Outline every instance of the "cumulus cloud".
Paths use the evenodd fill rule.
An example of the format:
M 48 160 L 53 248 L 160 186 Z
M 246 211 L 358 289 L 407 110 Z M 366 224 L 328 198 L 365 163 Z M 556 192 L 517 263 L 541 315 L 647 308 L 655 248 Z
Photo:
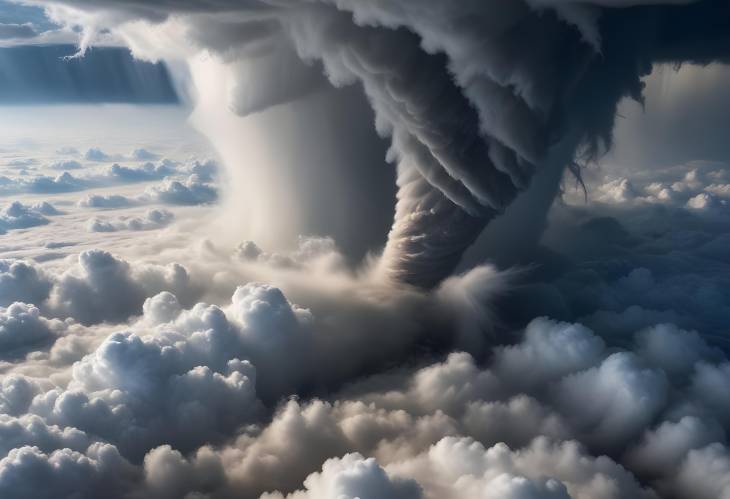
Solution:
M 32 192 L 37 192 L 41 193 L 46 192 L 52 193 L 63 192 L 70 192 L 83 189 L 89 185 L 88 181 L 82 178 L 75 177 L 67 172 L 65 172 L 55 177 L 38 176 L 28 180 L 26 189 Z
M 183 170 L 178 172 L 178 164 L 170 160 L 165 159 L 155 163 L 149 162 L 135 166 L 125 166 L 115 163 L 108 167 L 87 173 L 75 174 L 70 173 L 66 167 L 68 162 L 60 162 L 50 166 L 63 165 L 64 172 L 55 176 L 43 175 L 27 175 L 12 177 L 0 176 L 0 194 L 39 193 L 60 193 L 80 191 L 100 187 L 107 187 L 112 185 L 160 180 L 172 175 L 186 172 Z M 191 164 L 188 170 L 193 171 L 198 168 L 205 173 L 212 169 L 203 167 L 198 162 Z M 199 177 L 199 182 L 210 182 L 214 179 L 208 172 Z
M 50 216 L 59 215 L 63 213 L 57 209 L 51 203 L 43 201 L 45 202 L 34 203 L 31 207 L 32 210 L 34 210 L 43 215 Z
M 114 161 L 114 158 L 101 150 L 102 149 L 96 148 L 89 148 L 84 155 L 84 159 L 88 161 L 101 162 L 107 162 Z
M 0 358 L 11 358 L 41 347 L 52 340 L 58 334 L 52 330 L 60 328 L 40 317 L 40 310 L 34 306 L 17 302 L 6 308 L 0 308 Z
M 47 315 L 58 317 L 71 317 L 83 323 L 120 322 L 131 316 L 141 314 L 145 299 L 163 291 L 172 291 L 186 303 L 197 293 L 196 286 L 192 283 L 187 270 L 177 263 L 165 266 L 131 263 L 102 250 L 86 250 L 78 255 L 77 261 L 62 272 L 50 272 L 42 269 L 39 265 L 17 260 L 0 260 L 0 306 L 7 306 L 17 301 L 23 301 L 37 305 Z
M 142 148 L 134 150 L 131 155 L 132 159 L 139 161 L 152 161 L 160 159 L 159 155 Z
M 122 195 L 115 194 L 105 195 L 92 194 L 94 195 L 89 195 L 82 199 L 77 204 L 79 207 L 108 209 L 128 207 L 134 204 L 134 200 Z
M 169 161 L 163 161 L 158 164 L 148 162 L 138 167 L 128 167 L 117 164 L 112 165 L 109 170 L 109 174 L 110 178 L 127 182 L 138 182 L 154 180 L 158 180 L 172 174 L 176 171 L 173 163 Z
M 12 168 L 26 168 L 31 166 L 37 164 L 37 160 L 33 158 L 17 158 L 19 159 L 14 159 L 7 162 L 6 165 Z
M 67 171 L 54 177 L 43 175 L 34 176 L 27 179 L 17 179 L 10 185 L 6 186 L 9 192 L 53 193 L 71 192 L 87 188 L 90 184 L 86 179 L 74 176 Z
M 46 299 L 52 286 L 50 277 L 46 275 L 44 271 L 27 262 L 16 260 L 4 259 L 0 261 L 0 306 L 6 307 L 16 301 L 31 303 L 39 303 Z
M 49 168 L 59 170 L 72 170 L 84 168 L 81 163 L 75 160 L 61 160 L 48 165 Z
M 23 229 L 48 224 L 49 220 L 43 215 L 50 215 L 57 214 L 51 205 L 47 203 L 34 207 L 27 206 L 17 201 L 15 201 L 6 206 L 0 213 L 0 234 L 3 234 L 9 230 L 18 229 Z
M 185 181 L 171 180 L 167 180 L 160 185 L 151 187 L 145 191 L 144 197 L 156 202 L 181 205 L 191 205 L 206 204 L 214 202 L 218 196 L 216 188 L 206 182 L 196 174 L 192 174 Z
M 348 454 L 340 458 L 335 458 L 328 460 L 323 464 L 321 473 L 315 473 L 309 476 L 304 482 L 306 490 L 284 495 L 280 493 L 267 493 L 260 497 L 267 499 L 296 499 L 321 498 L 325 499 L 367 497 L 376 497 L 386 499 L 421 499 L 420 487 L 413 481 L 407 480 L 391 479 L 383 469 L 377 464 L 373 458 L 367 459 L 358 454 Z
M 693 210 L 701 210 L 718 209 L 724 207 L 727 196 L 730 192 L 725 165 L 712 162 L 702 162 L 698 161 L 684 165 L 668 167 L 636 172 L 634 179 L 624 176 L 615 179 L 611 173 L 604 176 L 589 175 L 585 180 L 588 192 L 588 198 L 591 202 L 624 207 L 633 207 L 650 204 L 655 204 Z M 569 203 L 579 205 L 584 203 L 583 194 L 569 189 L 564 197 Z
M 311 236 L 298 236 L 296 250 L 291 252 L 277 252 L 269 253 L 262 250 L 254 241 L 244 241 L 235 248 L 234 254 L 237 259 L 243 262 L 265 264 L 276 268 L 299 269 L 315 267 L 341 271 L 346 267 L 344 258 L 332 237 Z
M 219 440 L 242 424 L 255 421 L 261 409 L 255 393 L 256 370 L 250 363 L 233 358 L 225 363 L 226 353 L 208 352 L 199 343 L 205 332 L 179 332 L 168 331 L 156 338 L 142 338 L 130 333 L 117 333 L 106 339 L 97 350 L 74 365 L 72 381 L 68 389 L 49 392 L 35 401 L 32 411 L 60 424 L 77 427 L 110 440 L 128 456 L 138 460 L 148 449 L 167 442 L 187 451 L 206 442 Z M 224 362 L 218 368 L 213 364 L 216 359 L 205 357 L 218 354 Z M 140 372 L 145 372 L 144 378 L 139 378 Z M 195 426 L 195 432 L 185 431 Z M 169 342 L 174 337 L 178 344 Z M 171 354 L 179 359 L 168 359 Z
M 91 232 L 116 232 L 122 230 L 139 231 L 154 230 L 163 228 L 170 224 L 174 218 L 174 214 L 166 210 L 160 210 L 154 209 L 148 211 L 141 217 L 122 217 L 111 220 L 96 218 L 91 219 L 87 224 L 87 229 Z M 116 200 L 111 200 L 107 197 L 103 203 L 114 205 Z M 97 198 L 96 202 L 100 201 Z
M 426 453 L 411 460 L 388 467 L 398 474 L 415 476 L 427 492 L 426 497 L 480 497 L 483 491 L 487 491 L 487 497 L 501 498 L 522 497 L 559 498 L 634 497 L 652 497 L 650 492 L 643 490 L 633 477 L 620 466 L 605 457 L 593 458 L 586 456 L 580 446 L 574 442 L 555 444 L 543 439 L 537 439 L 529 446 L 519 451 L 513 451 L 502 443 L 488 449 L 473 440 L 448 437 L 433 445 Z
M 106 321 L 118 322 L 140 312 L 145 298 L 164 290 L 174 291 L 181 296 L 189 296 L 189 275 L 184 267 L 174 264 L 163 267 L 151 265 L 133 265 L 123 260 L 118 259 L 108 252 L 97 250 L 88 250 L 79 255 L 77 265 L 57 277 L 49 299 L 48 305 L 53 312 L 65 316 L 71 316 L 83 323 L 90 323 Z
M 60 148 L 56 151 L 57 154 L 64 155 L 70 155 L 72 156 L 79 155 L 79 151 L 77 148 L 69 146 L 65 146 Z
M 715 422 L 702 423 L 697 416 L 682 418 L 679 423 L 691 432 L 687 437 L 672 429 L 677 425 L 670 420 L 651 431 L 652 421 L 626 409 L 648 410 L 629 393 L 625 399 L 622 389 L 600 389 L 602 376 L 616 376 L 616 354 L 605 354 L 590 368 L 578 371 L 580 375 L 593 377 L 597 406 L 612 408 L 599 418 L 608 422 L 617 417 L 647 431 L 645 439 L 621 464 L 605 456 L 596 457 L 571 437 L 589 430 L 596 439 L 591 444 L 607 449 L 615 443 L 602 440 L 604 423 L 587 426 L 570 421 L 574 414 L 591 418 L 595 407 L 566 407 L 564 400 L 579 377 L 565 373 L 556 389 L 561 392 L 547 400 L 553 411 L 523 395 L 504 403 L 497 400 L 518 389 L 511 377 L 499 378 L 499 359 L 495 359 L 494 372 L 482 371 L 464 354 L 414 373 L 411 388 L 399 395 L 394 392 L 372 393 L 361 401 L 340 400 L 333 404 L 314 401 L 304 405 L 291 401 L 281 408 L 263 431 L 245 435 L 217 451 L 204 446 L 189 458 L 168 446 L 153 448 L 144 459 L 146 490 L 168 497 L 195 491 L 224 495 L 232 493 L 255 495 L 270 487 L 292 491 L 301 479 L 301 492 L 270 492 L 268 497 L 338 497 L 337 493 L 356 497 L 393 493 L 417 497 L 481 497 L 480 491 L 489 490 L 493 497 L 513 497 L 517 494 L 533 494 L 527 497 L 654 497 L 653 492 L 643 487 L 629 470 L 646 473 L 650 470 L 671 484 L 674 471 L 685 462 L 684 457 L 724 436 Z M 88 392 L 112 384 L 123 391 L 135 389 L 128 378 L 105 370 L 116 364 L 132 369 L 147 356 L 141 349 L 146 342 L 167 342 L 157 334 L 142 342 L 129 335 L 116 335 L 74 370 L 74 377 Z M 180 314 L 171 324 L 192 324 L 166 294 L 150 301 L 145 313 L 159 321 Z M 130 348 L 135 355 L 104 361 L 104 372 L 92 367 L 114 344 L 120 353 Z M 193 335 L 187 341 L 176 335 L 176 349 L 192 348 Z M 206 350 L 191 350 L 216 365 L 221 361 Z M 544 397 L 547 381 L 532 389 L 537 397 Z M 630 446 L 634 440 L 626 434 L 617 438 L 620 445 Z M 513 434 L 515 449 L 499 442 Z M 507 432 L 489 433 L 490 423 Z M 346 454 L 355 451 L 376 456 L 379 462 L 359 454 Z M 222 360 L 235 353 L 229 346 Z M 469 368 L 454 371 L 461 361 Z M 660 461 L 652 457 L 659 451 L 663 457 Z M 485 375 L 485 382 L 475 381 Z
M 212 182 L 215 178 L 219 171 L 219 167 L 216 161 L 212 160 L 207 160 L 203 162 L 195 161 L 190 168 L 190 174 L 197 175 L 200 180 L 204 182 Z
M 41 463 L 65 448 L 80 460 L 94 463 L 94 446 L 105 445 L 116 459 L 103 479 L 115 494 L 130 490 L 143 496 L 168 497 L 203 494 L 216 498 L 233 496 L 298 497 L 479 497 L 486 489 L 494 498 L 523 497 L 587 498 L 652 497 L 671 488 L 691 484 L 702 453 L 724 444 L 727 407 L 723 391 L 728 379 L 726 357 L 696 334 L 669 325 L 638 331 L 631 351 L 612 349 L 588 327 L 536 318 L 514 345 L 496 348 L 482 365 L 469 353 L 451 353 L 441 361 L 379 377 L 357 376 L 370 353 L 362 347 L 377 340 L 380 346 L 371 355 L 400 350 L 369 330 L 348 338 L 345 333 L 368 316 L 338 309 L 327 318 L 291 303 L 277 287 L 253 283 L 238 287 L 227 307 L 200 303 L 187 310 L 173 293 L 164 292 L 145 299 L 140 317 L 93 346 L 87 355 L 73 365 L 66 382 L 41 386 L 18 377 L 8 378 L 4 406 L 12 457 L 22 450 Z M 136 270 L 100 251 L 81 255 L 80 270 L 61 276 L 50 303 L 73 296 L 89 309 L 108 318 L 121 315 L 106 302 L 132 307 L 119 300 L 138 291 L 159 269 Z M 340 391 L 327 389 L 320 398 L 279 402 L 290 393 L 309 393 L 310 386 L 339 386 L 342 379 L 354 381 Z M 13 317 L 30 316 L 27 326 L 44 321 L 30 305 L 14 305 Z M 72 490 L 82 493 L 98 479 L 91 468 Z M 9 466 L 7 483 L 20 483 L 27 474 Z M 368 323 L 389 312 L 380 305 L 370 309 Z M 359 371 L 333 362 L 344 355 L 348 363 L 361 362 Z M 410 311 L 401 304 L 399 314 L 422 314 L 422 305 Z M 707 484 L 708 495 L 724 486 Z M 84 318 L 80 308 L 71 315 Z
M 34 446 L 26 446 L 14 449 L 0 461 L 0 491 L 9 497 L 28 498 L 49 498 L 61 496 L 79 495 L 83 497 L 93 497 L 101 495 L 109 497 L 123 497 L 126 475 L 134 473 L 112 445 L 92 445 L 86 453 L 77 452 L 67 448 L 55 450 L 47 455 Z

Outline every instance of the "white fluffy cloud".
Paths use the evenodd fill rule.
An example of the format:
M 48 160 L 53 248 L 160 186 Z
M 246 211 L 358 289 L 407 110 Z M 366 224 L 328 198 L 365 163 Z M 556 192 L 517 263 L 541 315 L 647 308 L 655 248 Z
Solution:
M 488 449 L 471 439 L 448 437 L 434 444 L 427 452 L 412 459 L 386 467 L 396 475 L 414 477 L 427 492 L 423 495 L 428 498 L 438 498 L 485 497 L 497 499 L 526 498 L 564 499 L 568 498 L 587 499 L 622 497 L 651 498 L 651 493 L 643 489 L 627 471 L 606 457 L 591 458 L 575 441 L 556 444 L 542 438 L 537 439 L 530 445 L 516 452 L 501 443 Z
M 6 308 L 0 307 L 0 358 L 11 358 L 26 353 L 31 350 L 42 348 L 54 339 L 60 331 L 60 324 L 49 321 L 41 317 L 39 309 L 32 305 L 17 302 Z
M 18 229 L 23 229 L 48 224 L 49 221 L 42 212 L 44 206 L 42 205 L 37 208 L 26 206 L 21 203 L 16 201 L 6 206 L 0 213 L 0 234 L 3 234 L 9 230 Z
M 78 258 L 78 265 L 59 276 L 54 284 L 48 303 L 49 309 L 62 316 L 71 316 L 84 323 L 91 323 L 105 321 L 118 322 L 141 312 L 145 298 L 164 290 L 170 290 L 182 297 L 189 296 L 189 275 L 184 267 L 174 264 L 163 267 L 151 265 L 133 265 L 106 252 L 98 250 L 90 250 L 81 253 Z
M 93 195 L 89 195 L 82 199 L 77 203 L 79 207 L 90 208 L 100 208 L 104 209 L 111 208 L 120 208 L 129 206 L 134 204 L 134 200 L 122 195 L 115 194 L 107 195 L 101 195 L 95 194 Z
M 148 211 L 141 217 L 120 217 L 111 220 L 103 218 L 93 218 L 87 224 L 87 229 L 92 232 L 114 232 L 122 230 L 138 231 L 153 230 L 162 228 L 170 224 L 174 220 L 174 215 L 171 211 L 154 209 Z
M 278 493 L 269 493 L 262 495 L 262 499 L 349 499 L 374 497 L 386 499 L 421 499 L 420 487 L 413 481 L 393 479 L 377 464 L 373 458 L 367 459 L 358 454 L 348 454 L 340 458 L 335 458 L 328 460 L 323 464 L 321 473 L 313 473 L 304 482 L 305 490 L 285 495 Z
M 25 302 L 35 304 L 46 315 L 57 317 L 70 317 L 83 323 L 120 322 L 131 316 L 141 314 L 145 299 L 166 290 L 173 292 L 187 303 L 197 292 L 186 269 L 177 263 L 164 266 L 131 263 L 102 250 L 87 250 L 78 255 L 76 263 L 59 273 L 45 271 L 37 265 L 17 260 L 0 260 L 0 306 L 7 306 L 15 302 Z
M 633 177 L 623 176 L 616 177 L 616 174 L 609 173 L 602 176 L 589 172 L 585 178 L 588 200 L 593 203 L 624 207 L 657 205 L 703 211 L 712 210 L 721 210 L 726 208 L 726 199 L 730 194 L 730 182 L 726 165 L 713 162 L 703 162 L 698 161 L 689 164 L 636 172 Z M 568 189 L 563 197 L 571 204 L 579 205 L 584 203 L 583 192 L 576 189 Z
M 185 181 L 171 180 L 164 181 L 160 186 L 154 186 L 148 189 L 143 196 L 157 202 L 181 205 L 191 205 L 206 204 L 214 202 L 217 198 L 217 190 L 211 185 L 205 182 L 201 176 L 194 174 L 188 177 Z
M 54 162 L 48 165 L 49 168 L 59 170 L 71 170 L 80 169 L 84 166 L 79 162 L 75 160 L 62 160 Z
M 225 309 L 200 303 L 187 310 L 167 291 L 145 300 L 142 316 L 123 330 L 109 336 L 73 366 L 66 381 L 57 386 L 39 385 L 22 377 L 13 377 L 1 398 L 9 452 L 6 483 L 17 485 L 25 472 L 15 465 L 21 452 L 40 469 L 55 459 L 95 462 L 93 446 L 106 445 L 115 464 L 102 474 L 92 465 L 74 489 L 84 494 L 105 482 L 117 491 L 133 491 L 144 496 L 169 497 L 202 494 L 215 498 L 234 496 L 306 498 L 311 497 L 448 497 L 541 498 L 593 498 L 656 497 L 635 477 L 647 478 L 656 492 L 693 483 L 699 460 L 725 442 L 726 409 L 721 391 L 728 381 L 724 354 L 709 347 L 699 335 L 666 325 L 637 333 L 633 351 L 616 352 L 585 326 L 539 319 L 532 322 L 516 345 L 494 349 L 491 360 L 481 365 L 468 353 L 453 353 L 440 362 L 389 377 L 365 377 L 325 400 L 289 400 L 267 417 L 265 405 L 272 407 L 283 397 L 341 370 L 340 366 L 305 362 L 328 333 L 315 313 L 292 304 L 277 287 L 251 283 L 237 289 Z M 87 276 L 87 282 L 111 279 L 124 266 L 105 253 L 86 255 L 81 264 L 95 270 L 97 258 L 110 269 L 105 279 Z M 352 358 L 358 355 L 343 342 L 334 351 Z M 705 484 L 709 494 L 724 487 L 721 481 Z
M 16 301 L 30 303 L 41 303 L 46 299 L 52 286 L 50 279 L 43 270 L 34 266 L 30 263 L 19 260 L 0 260 L 0 306 L 7 306 Z

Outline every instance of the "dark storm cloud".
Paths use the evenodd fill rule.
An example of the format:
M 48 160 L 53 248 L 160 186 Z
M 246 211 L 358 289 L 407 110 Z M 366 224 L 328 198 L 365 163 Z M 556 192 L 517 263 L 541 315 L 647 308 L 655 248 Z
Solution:
M 208 2 L 67 2 L 91 9 L 116 9 L 120 16 L 141 16 L 156 22 L 173 13 L 188 14 L 190 42 L 219 54 L 234 67 L 241 65 L 231 106 L 244 115 L 298 97 L 310 84 L 298 81 L 320 64 L 335 87 L 360 82 L 375 111 L 377 132 L 392 139 L 391 160 L 398 163 L 399 202 L 384 258 L 384 272 L 398 280 L 429 287 L 447 276 L 490 219 L 502 212 L 552 153 L 552 145 L 564 141 L 567 152 L 562 161 L 568 164 L 579 146 L 592 156 L 610 143 L 616 107 L 621 97 L 643 98 L 640 78 L 648 73 L 652 63 L 711 62 L 727 58 L 727 6 L 723 1 L 711 0 L 672 5 L 655 2 L 463 2 L 459 3 L 398 1 L 392 4 L 330 0 L 310 3 Z M 238 13 L 241 21 L 217 21 L 217 16 L 195 16 L 198 12 Z M 292 50 L 304 63 L 287 64 L 287 79 L 278 75 Z M 257 102 L 239 102 L 237 95 Z

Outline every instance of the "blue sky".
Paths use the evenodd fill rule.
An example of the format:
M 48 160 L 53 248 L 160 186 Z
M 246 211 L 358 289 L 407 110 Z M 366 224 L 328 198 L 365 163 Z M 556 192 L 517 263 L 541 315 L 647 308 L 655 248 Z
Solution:
M 0 23 L 5 24 L 23 24 L 30 23 L 40 32 L 52 29 L 57 26 L 49 20 L 42 8 L 14 3 L 2 0 L 0 3 Z

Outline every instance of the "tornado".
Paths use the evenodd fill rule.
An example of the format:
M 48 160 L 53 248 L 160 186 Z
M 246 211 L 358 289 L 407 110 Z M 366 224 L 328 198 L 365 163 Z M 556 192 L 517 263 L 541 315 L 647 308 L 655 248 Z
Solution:
M 67 0 L 64 4 L 96 13 L 113 12 L 159 24 L 172 19 L 185 25 L 185 40 L 197 50 L 207 51 L 234 67 L 242 67 L 230 109 L 243 116 L 300 98 L 319 87 L 322 73 L 334 87 L 359 85 L 373 108 L 377 133 L 390 141 L 389 161 L 396 165 L 398 190 L 393 222 L 379 265 L 387 280 L 430 290 L 454 271 L 462 256 L 492 219 L 499 216 L 531 181 L 557 143 L 568 141 L 574 158 L 566 163 L 574 172 L 610 147 L 617 105 L 625 97 L 642 101 L 642 79 L 656 63 L 698 63 L 725 62 L 730 54 L 730 4 L 724 0 L 675 1 L 667 0 L 432 0 L 209 0 L 117 1 Z M 532 215 L 537 218 L 547 216 L 542 205 Z

